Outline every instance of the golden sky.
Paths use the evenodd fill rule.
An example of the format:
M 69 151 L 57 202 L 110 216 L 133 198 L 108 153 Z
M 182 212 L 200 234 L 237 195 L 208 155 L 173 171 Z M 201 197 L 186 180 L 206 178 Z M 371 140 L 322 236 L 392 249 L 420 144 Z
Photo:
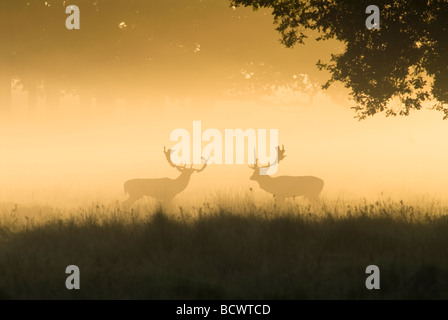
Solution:
M 171 130 L 185 128 L 191 132 L 194 120 L 201 120 L 203 129 L 215 128 L 224 133 L 224 129 L 279 129 L 279 143 L 285 145 L 287 157 L 281 162 L 277 175 L 313 175 L 325 180 L 324 197 L 374 197 L 382 193 L 398 197 L 416 195 L 443 198 L 447 196 L 445 180 L 448 175 L 448 126 L 439 113 L 425 110 L 413 113 L 408 117 L 386 118 L 382 115 L 362 121 L 357 120 L 348 100 L 348 92 L 339 86 L 328 92 L 319 90 L 310 103 L 308 94 L 280 90 L 268 99 L 272 104 L 221 98 L 207 106 L 198 106 L 191 102 L 187 93 L 183 100 L 170 95 L 169 87 L 165 98 L 157 106 L 146 101 L 134 108 L 127 99 L 113 99 L 110 109 L 106 114 L 98 113 L 89 116 L 79 115 L 79 96 L 76 92 L 61 95 L 59 115 L 45 112 L 45 97 L 39 96 L 36 113 L 32 114 L 27 111 L 28 92 L 20 87 L 13 91 L 12 116 L 0 119 L 0 202 L 15 202 L 74 203 L 98 199 L 123 200 L 123 182 L 132 178 L 176 177 L 179 173 L 169 166 L 162 152 L 164 146 L 170 147 L 176 144 L 169 141 Z M 263 47 L 272 49 L 265 57 L 272 55 L 291 61 L 290 75 L 308 76 L 321 86 L 329 75 L 319 71 L 315 65 L 318 59 L 329 60 L 329 53 L 341 50 L 341 44 L 332 41 L 315 43 L 310 39 L 306 45 L 288 49 L 282 47 L 269 15 L 244 9 L 237 9 L 243 17 L 258 15 L 261 29 L 241 30 L 240 38 L 257 36 L 257 41 L 264 41 Z M 200 198 L 205 193 L 219 190 L 243 193 L 251 187 L 258 190 L 256 183 L 248 179 L 252 171 L 245 165 L 210 165 L 206 170 L 192 176 L 190 185 L 179 198 L 184 199 Z M 169 76 L 192 78 L 201 76 L 201 72 L 192 75 L 191 68 L 176 64 L 177 69 L 169 71 Z M 120 88 L 123 96 L 132 95 L 135 89 L 124 78 Z M 199 90 L 203 93 L 213 92 L 217 84 L 204 82 Z M 219 68 L 219 57 L 214 61 L 208 61 L 207 68 Z M 241 67 L 242 76 L 250 75 L 250 68 Z M 142 86 L 141 91 L 152 89 Z M 218 48 L 222 40 L 216 39 Z

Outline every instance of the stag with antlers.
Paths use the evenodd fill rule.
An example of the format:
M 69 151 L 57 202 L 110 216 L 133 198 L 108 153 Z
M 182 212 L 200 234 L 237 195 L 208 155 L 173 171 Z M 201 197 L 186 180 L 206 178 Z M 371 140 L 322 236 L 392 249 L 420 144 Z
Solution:
M 273 195 L 277 202 L 283 202 L 285 198 L 303 196 L 313 202 L 319 199 L 319 196 L 324 186 L 324 182 L 322 179 L 312 176 L 286 176 L 272 177 L 268 175 L 260 174 L 260 169 L 270 168 L 271 164 L 270 163 L 266 166 L 259 166 L 257 158 L 254 166 L 249 166 L 254 172 L 250 178 L 252 180 L 257 181 L 261 189 Z M 277 157 L 274 164 L 277 164 L 286 157 L 284 145 L 282 148 L 277 147 Z
M 166 178 L 146 179 L 137 179 L 129 180 L 124 183 L 124 190 L 126 194 L 129 194 L 129 198 L 123 203 L 128 207 L 138 200 L 146 196 L 148 196 L 162 201 L 165 203 L 171 202 L 174 197 L 187 188 L 191 175 L 195 172 L 202 172 L 207 166 L 207 160 L 203 158 L 204 163 L 201 169 L 194 169 L 192 164 L 189 168 L 186 165 L 180 166 L 173 163 L 171 159 L 171 154 L 173 151 L 164 147 L 163 151 L 170 166 L 178 170 L 181 174 L 175 179 Z

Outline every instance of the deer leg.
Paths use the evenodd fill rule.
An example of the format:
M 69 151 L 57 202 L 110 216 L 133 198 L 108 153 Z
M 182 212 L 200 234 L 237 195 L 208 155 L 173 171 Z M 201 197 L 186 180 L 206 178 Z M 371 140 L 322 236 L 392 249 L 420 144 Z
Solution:
M 175 197 L 168 197 L 164 199 L 162 200 L 164 201 L 162 201 L 164 205 L 171 207 L 173 203 L 173 198 Z
M 165 213 L 171 211 L 173 207 L 173 197 L 164 197 L 160 202 L 161 206 L 160 206 Z
M 133 205 L 134 203 L 140 199 L 140 197 L 136 196 L 130 195 L 128 199 L 127 200 L 123 202 L 123 204 L 125 207 L 129 207 Z
M 305 196 L 311 204 L 314 204 L 318 203 L 320 199 L 318 195 L 307 195 Z
M 285 197 L 276 195 L 274 195 L 274 197 L 276 204 L 279 204 L 280 205 L 285 203 Z

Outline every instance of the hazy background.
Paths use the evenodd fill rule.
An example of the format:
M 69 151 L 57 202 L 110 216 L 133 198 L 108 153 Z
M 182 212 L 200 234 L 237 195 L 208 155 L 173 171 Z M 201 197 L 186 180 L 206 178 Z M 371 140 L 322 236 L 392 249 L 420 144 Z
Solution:
M 310 38 L 305 46 L 288 49 L 281 47 L 269 11 L 254 12 L 243 8 L 231 9 L 225 0 L 195 1 L 109 1 L 70 1 L 81 9 L 81 30 L 69 31 L 65 29 L 65 11 L 60 1 L 4 1 L 2 15 L 2 81 L 11 84 L 2 87 L 3 102 L 0 123 L 0 202 L 39 203 L 61 205 L 100 201 L 124 201 L 123 182 L 133 178 L 178 177 L 178 172 L 169 166 L 162 152 L 164 146 L 174 146 L 168 139 L 172 130 L 183 127 L 192 133 L 192 120 L 202 120 L 202 130 L 210 128 L 225 129 L 279 129 L 279 143 L 285 145 L 287 156 L 280 165 L 277 175 L 315 175 L 325 180 L 324 197 L 376 197 L 381 194 L 394 197 L 411 197 L 420 196 L 446 198 L 445 182 L 448 175 L 448 126 L 438 113 L 424 110 L 404 118 L 386 118 L 382 115 L 362 121 L 355 120 L 346 89 L 336 86 L 327 91 L 318 89 L 330 75 L 318 70 L 315 64 L 319 59 L 326 61 L 342 45 L 334 41 L 315 42 Z M 204 172 L 193 175 L 189 186 L 178 198 L 203 200 L 205 195 L 216 191 L 245 192 L 252 188 L 263 195 L 256 183 L 248 180 L 252 170 L 245 165 L 210 165 Z

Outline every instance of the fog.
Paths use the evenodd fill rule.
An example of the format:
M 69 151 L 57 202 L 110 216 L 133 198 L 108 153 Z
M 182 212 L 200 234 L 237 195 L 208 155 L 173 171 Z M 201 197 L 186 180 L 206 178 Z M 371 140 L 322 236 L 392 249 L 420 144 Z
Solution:
M 329 75 L 314 66 L 319 59 L 328 60 L 331 53 L 340 51 L 342 44 L 332 41 L 315 43 L 311 40 L 304 45 L 289 49 L 282 48 L 268 11 L 253 12 L 244 8 L 232 9 L 223 1 L 213 9 L 213 14 L 184 15 L 182 19 L 165 21 L 152 12 L 149 22 L 119 9 L 106 12 L 111 18 L 100 20 L 85 13 L 81 31 L 73 37 L 65 30 L 48 35 L 58 24 L 47 25 L 45 43 L 25 39 L 19 44 L 11 42 L 16 57 L 23 57 L 17 65 L 2 59 L 2 67 L 11 67 L 11 104 L 9 112 L 2 113 L 0 121 L 0 202 L 34 203 L 54 205 L 74 205 L 97 201 L 120 202 L 126 199 L 122 186 L 126 180 L 136 178 L 175 178 L 180 174 L 169 165 L 162 151 L 174 145 L 169 136 L 174 129 L 183 128 L 192 132 L 193 121 L 201 121 L 203 130 L 216 127 L 223 135 L 225 129 L 279 129 L 279 143 L 285 146 L 287 157 L 280 163 L 277 175 L 312 175 L 325 180 L 323 198 L 374 198 L 380 196 L 446 198 L 445 182 L 448 172 L 447 122 L 436 111 L 424 110 L 412 113 L 407 117 L 386 117 L 380 115 L 361 121 L 356 119 L 347 90 L 337 84 L 329 90 L 320 89 Z M 203 201 L 216 192 L 237 193 L 253 192 L 267 196 L 250 177 L 252 170 L 246 165 L 210 165 L 202 172 L 193 175 L 187 189 L 178 196 L 181 201 Z M 118 39 L 113 45 L 106 46 L 105 34 Z M 34 30 L 31 23 L 24 32 Z M 193 29 L 183 30 L 191 24 Z
M 133 178 L 177 177 L 179 173 L 168 164 L 162 151 L 164 146 L 171 147 L 177 142 L 170 141 L 170 134 L 174 129 L 183 128 L 192 133 L 194 120 L 201 120 L 202 131 L 214 127 L 224 133 L 224 129 L 279 129 L 279 144 L 284 144 L 287 157 L 280 163 L 277 175 L 314 175 L 325 180 L 324 197 L 375 197 L 383 193 L 394 197 L 425 196 L 440 198 L 446 197 L 445 183 L 448 172 L 448 147 L 444 139 L 448 133 L 447 125 L 436 112 L 422 111 L 405 118 L 386 118 L 382 116 L 362 121 L 354 119 L 352 110 L 332 103 L 323 93 L 309 106 L 274 107 L 239 101 L 218 101 L 199 117 L 190 115 L 189 107 L 167 101 L 163 105 L 164 112 L 153 116 L 150 110 L 141 109 L 132 113 L 118 107 L 108 115 L 72 116 L 61 114 L 57 117 L 39 116 L 16 116 L 2 122 L 0 132 L 0 146 L 2 153 L 0 160 L 0 201 L 7 202 L 57 203 L 83 203 L 87 201 L 124 201 L 123 181 Z M 248 192 L 249 188 L 258 189 L 256 182 L 250 181 L 251 169 L 246 165 L 211 164 L 202 172 L 193 175 L 187 189 L 178 198 L 191 200 L 217 191 L 230 192 Z

